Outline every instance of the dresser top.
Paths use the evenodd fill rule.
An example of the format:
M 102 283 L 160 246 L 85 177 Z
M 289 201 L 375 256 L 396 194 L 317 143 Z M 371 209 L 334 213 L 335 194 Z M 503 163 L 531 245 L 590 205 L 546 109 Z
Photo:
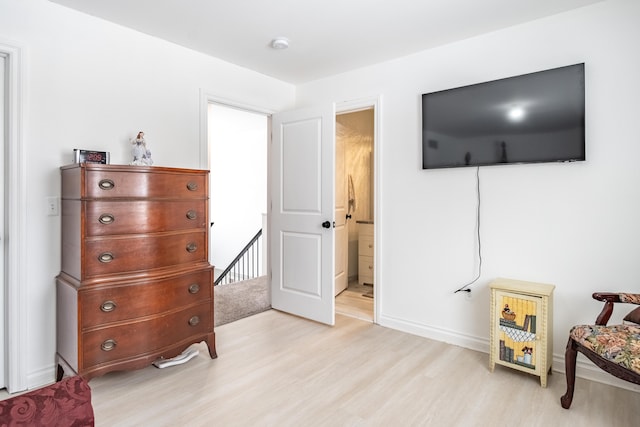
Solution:
M 120 165 L 112 164 L 84 163 L 75 163 L 60 167 L 61 170 L 78 169 L 82 169 L 100 171 L 110 171 L 135 172 L 174 173 L 178 172 L 183 173 L 197 173 L 208 172 L 207 170 L 201 169 L 175 168 L 171 167 L 155 166 Z

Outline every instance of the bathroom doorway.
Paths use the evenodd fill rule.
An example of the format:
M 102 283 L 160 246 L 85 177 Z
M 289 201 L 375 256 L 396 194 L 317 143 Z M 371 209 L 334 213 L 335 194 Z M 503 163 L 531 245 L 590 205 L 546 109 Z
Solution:
M 374 151 L 375 125 L 375 109 L 371 107 L 336 114 L 336 237 L 335 241 L 336 265 L 336 313 L 374 322 L 374 265 L 375 253 L 374 249 L 375 233 L 374 203 L 375 161 Z

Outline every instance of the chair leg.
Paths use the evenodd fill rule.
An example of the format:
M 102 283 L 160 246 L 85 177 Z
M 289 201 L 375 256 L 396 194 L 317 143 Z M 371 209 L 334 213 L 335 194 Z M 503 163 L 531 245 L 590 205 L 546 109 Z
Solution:
M 573 397 L 575 381 L 575 376 L 577 352 L 575 341 L 569 337 L 565 353 L 565 371 L 567 386 L 566 393 L 560 399 L 562 407 L 568 410 L 571 405 Z

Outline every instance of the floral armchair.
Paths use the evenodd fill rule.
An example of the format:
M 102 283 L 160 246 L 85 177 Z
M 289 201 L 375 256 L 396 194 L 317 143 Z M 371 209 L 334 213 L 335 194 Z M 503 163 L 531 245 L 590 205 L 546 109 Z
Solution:
M 565 353 L 565 368 L 567 384 L 567 390 L 560 400 L 563 408 L 568 409 L 572 402 L 574 390 L 577 351 L 581 352 L 600 368 L 612 375 L 635 384 L 640 384 L 640 307 L 635 309 L 625 317 L 622 324 L 607 326 L 608 321 L 613 311 L 614 303 L 628 303 L 640 305 L 640 294 L 618 293 L 594 293 L 592 298 L 605 302 L 604 308 L 597 318 L 594 325 L 575 325 L 571 330 Z

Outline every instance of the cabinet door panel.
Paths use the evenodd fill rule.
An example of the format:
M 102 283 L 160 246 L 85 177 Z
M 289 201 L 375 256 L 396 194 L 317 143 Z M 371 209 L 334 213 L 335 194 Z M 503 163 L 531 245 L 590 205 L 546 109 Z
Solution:
M 358 245 L 358 251 L 359 255 L 371 256 L 372 257 L 374 253 L 374 241 L 373 236 L 359 236 Z
M 500 362 L 515 365 L 522 368 L 530 369 L 532 373 L 537 373 L 539 369 L 538 328 L 538 323 L 541 319 L 541 298 L 530 296 L 498 291 L 496 295 L 499 317 L 493 321 L 498 322 L 498 335 L 499 339 L 495 345 L 498 345 L 497 354 Z

